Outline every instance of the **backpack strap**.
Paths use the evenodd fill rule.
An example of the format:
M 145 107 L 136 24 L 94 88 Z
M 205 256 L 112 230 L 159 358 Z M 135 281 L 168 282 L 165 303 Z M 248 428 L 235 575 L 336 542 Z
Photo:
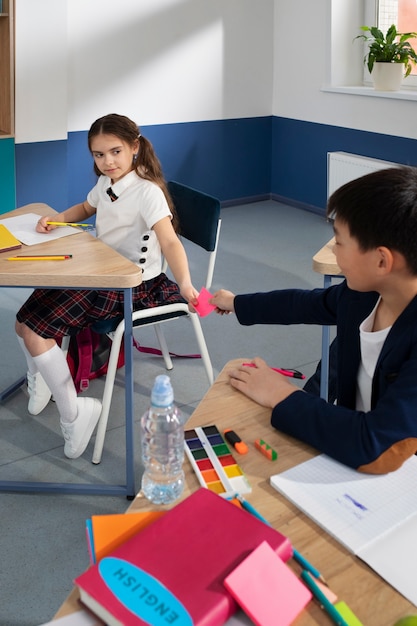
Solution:
M 91 332 L 89 328 L 83 328 L 73 339 L 76 343 L 78 355 L 78 366 L 75 374 L 74 381 L 75 387 L 81 391 L 88 389 L 91 369 L 93 360 L 93 349 Z
M 133 336 L 133 346 L 140 352 L 148 354 L 152 354 L 162 356 L 161 350 L 156 348 L 141 346 L 137 340 Z M 197 358 L 201 358 L 201 354 L 180 354 L 169 352 L 170 357 L 185 358 L 191 358 L 195 359 Z

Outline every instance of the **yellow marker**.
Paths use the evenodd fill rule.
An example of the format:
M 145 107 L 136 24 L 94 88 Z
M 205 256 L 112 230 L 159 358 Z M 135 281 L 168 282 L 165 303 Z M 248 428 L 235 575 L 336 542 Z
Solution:
M 49 221 L 48 220 L 47 225 L 64 226 L 75 226 L 88 227 L 92 226 L 92 224 L 86 223 L 73 223 L 61 222 Z
M 58 255 L 54 256 L 52 255 L 50 256 L 24 256 L 8 257 L 7 260 L 10 261 L 53 261 L 66 260 L 72 257 L 69 255 Z

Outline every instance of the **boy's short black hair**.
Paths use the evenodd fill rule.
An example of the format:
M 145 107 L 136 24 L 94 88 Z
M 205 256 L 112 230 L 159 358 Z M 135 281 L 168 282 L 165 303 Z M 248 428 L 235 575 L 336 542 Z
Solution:
M 361 250 L 366 251 L 383 246 L 401 253 L 404 257 L 411 273 L 417 275 L 417 167 L 400 166 L 398 167 L 380 170 L 358 178 L 342 186 L 331 195 L 328 201 L 326 214 L 332 219 L 336 217 L 347 225 L 351 236 L 357 240 Z

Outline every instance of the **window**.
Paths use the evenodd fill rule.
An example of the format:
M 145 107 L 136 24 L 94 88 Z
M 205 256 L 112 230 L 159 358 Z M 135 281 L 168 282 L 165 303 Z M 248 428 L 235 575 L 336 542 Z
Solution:
M 329 43 L 326 70 L 326 83 L 321 87 L 323 91 L 361 95 L 384 98 L 392 98 L 417 101 L 417 70 L 403 81 L 402 91 L 392 92 L 381 92 L 373 89 L 371 76 L 363 62 L 368 46 L 355 38 L 360 34 L 360 25 L 377 25 L 385 32 L 393 22 L 401 32 L 417 32 L 417 0 L 328 0 L 328 25 Z M 417 45 L 417 40 L 409 42 Z
M 366 0 L 365 7 L 365 24 L 370 25 L 376 25 L 385 33 L 392 24 L 395 24 L 399 32 L 417 32 L 417 0 Z M 417 66 L 414 66 L 411 74 L 404 83 L 404 87 L 417 88 Z M 417 52 L 417 40 L 410 40 L 412 46 Z M 368 76 L 365 80 L 370 80 Z

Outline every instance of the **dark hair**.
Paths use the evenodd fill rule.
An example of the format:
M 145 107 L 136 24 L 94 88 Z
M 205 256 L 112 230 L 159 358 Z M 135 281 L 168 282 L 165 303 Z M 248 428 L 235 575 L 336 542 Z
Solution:
M 117 114 L 108 114 L 96 120 L 91 126 L 88 135 L 88 145 L 91 152 L 91 140 L 98 135 L 103 134 L 109 134 L 114 135 L 125 142 L 130 146 L 134 145 L 138 140 L 139 144 L 139 151 L 136 159 L 132 164 L 132 168 L 140 177 L 148 180 L 158 185 L 163 192 L 173 216 L 173 226 L 177 231 L 177 217 L 172 199 L 168 191 L 159 160 L 150 141 L 142 135 L 139 128 L 135 122 L 125 116 Z M 101 173 L 94 162 L 94 171 L 99 177 Z
M 383 246 L 401 253 L 404 257 L 409 269 L 413 275 L 417 275 L 417 167 L 400 166 L 377 171 L 356 179 L 342 186 L 331 195 L 328 201 L 326 215 L 331 218 L 337 218 L 348 226 L 350 235 L 356 239 L 361 250 L 366 251 Z

